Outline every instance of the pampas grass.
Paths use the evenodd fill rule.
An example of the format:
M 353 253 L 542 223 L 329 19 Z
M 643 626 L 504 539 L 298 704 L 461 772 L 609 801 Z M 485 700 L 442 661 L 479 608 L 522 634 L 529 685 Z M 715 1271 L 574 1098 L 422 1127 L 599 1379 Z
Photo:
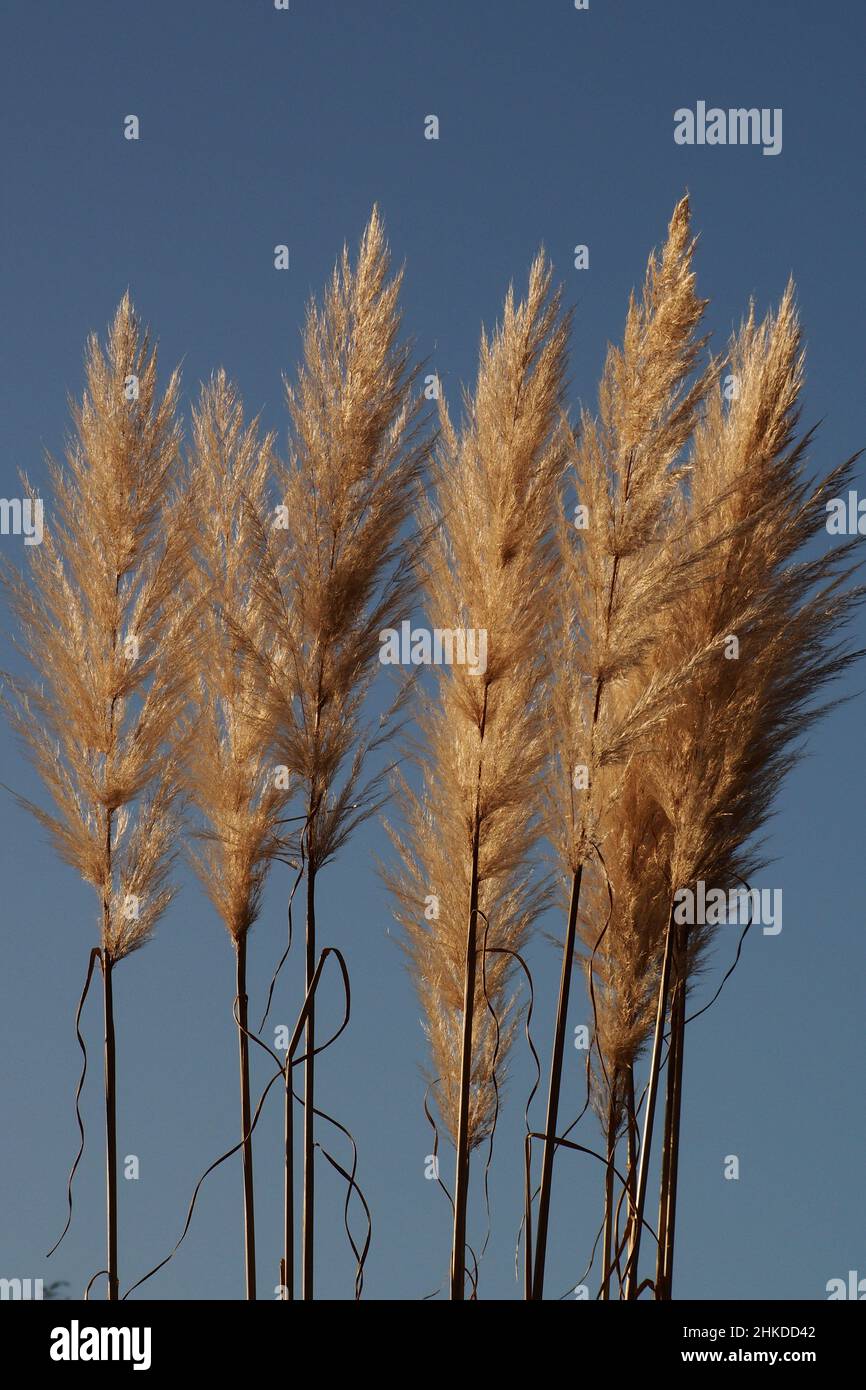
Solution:
M 157 356 L 126 295 L 120 303 L 103 352 L 95 336 L 88 343 L 85 396 L 72 412 L 74 431 L 63 466 L 50 464 L 52 508 L 43 543 L 29 550 L 30 580 L 6 564 L 2 580 L 18 623 L 20 647 L 34 671 L 34 679 L 4 678 L 3 706 L 55 805 L 52 812 L 19 798 L 47 832 L 57 852 L 96 891 L 100 906 L 98 954 L 102 971 L 105 1030 L 106 1161 L 108 1299 L 118 1298 L 115 1030 L 112 987 L 114 967 L 148 940 L 174 894 L 168 879 L 176 831 L 182 754 L 179 732 L 190 676 L 190 649 L 184 608 L 178 600 L 186 569 L 184 509 L 166 506 L 181 438 L 175 419 L 179 379 L 173 374 L 161 398 L 156 385 Z
M 388 829 L 396 861 L 386 871 L 429 1048 L 429 1087 L 456 1153 L 449 1296 L 477 1297 L 477 1261 L 467 1239 L 474 1154 L 489 1144 L 488 1168 L 520 1014 L 516 976 L 540 915 L 555 898 L 541 843 L 551 846 L 565 920 L 543 1131 L 527 1128 L 524 1152 L 525 1297 L 542 1300 L 553 1208 L 557 1146 L 599 1157 L 604 1170 L 599 1298 L 672 1298 L 688 1001 L 718 942 L 718 928 L 681 913 L 681 891 L 747 887 L 767 860 L 761 842 L 781 785 L 802 752 L 804 734 L 831 705 L 827 689 L 858 657 L 844 635 L 865 588 L 853 582 L 856 538 L 821 551 L 828 502 L 848 488 L 855 460 L 812 478 L 807 463 L 813 434 L 800 429 L 804 360 L 793 286 L 760 322 L 753 308 L 727 346 L 725 390 L 703 333 L 687 198 L 675 208 L 661 253 L 651 255 L 641 294 L 631 296 L 621 347 L 608 349 L 595 413 L 583 410 L 577 429 L 563 414 L 570 320 L 543 254 L 534 260 L 524 300 L 509 290 L 500 324 L 482 335 L 477 379 L 455 426 L 443 401 L 435 441 L 424 414 L 410 348 L 401 340 L 401 273 L 392 274 L 383 225 L 375 209 L 353 260 L 345 249 L 302 334 L 304 356 L 294 385 L 286 385 L 290 441 L 285 463 L 221 371 L 208 382 L 193 410 L 187 468 L 180 471 L 177 373 L 157 392 L 157 357 L 126 296 L 108 332 L 106 347 L 93 338 L 64 465 L 50 464 L 52 508 L 26 575 L 3 563 L 2 582 L 17 624 L 28 676 L 5 675 L 0 703 L 39 773 L 53 807 L 18 799 L 48 833 L 57 854 L 97 891 L 99 943 L 92 950 L 77 1016 L 78 1027 L 97 960 L 103 984 L 108 1299 L 118 1299 L 117 1076 L 112 975 L 124 958 L 147 941 L 174 894 L 170 876 L 182 805 L 192 807 L 190 858 L 235 951 L 246 1295 L 256 1298 L 253 1128 L 274 1081 L 285 1080 L 282 1295 L 295 1297 L 294 1065 L 304 1065 L 302 1297 L 315 1289 L 316 993 L 328 953 L 335 951 L 350 1015 L 348 973 L 340 951 L 319 948 L 318 875 L 384 802 L 390 775 L 404 822 Z M 248 1028 L 247 939 L 261 912 L 263 889 L 274 861 L 290 864 L 305 882 L 304 1002 L 284 1062 Z M 602 1131 L 602 1154 L 559 1132 L 569 1006 L 575 967 L 586 982 L 594 1024 L 582 1113 L 594 1109 Z M 383 644 L 418 604 L 452 652 L 423 677 L 399 679 L 391 707 L 370 718 Z M 418 735 L 408 745 L 414 773 L 380 765 L 381 746 L 414 712 Z M 650 1277 L 643 1242 L 653 1157 L 660 1151 L 659 1233 Z M 251 1121 L 249 1041 L 258 1042 L 278 1064 Z M 351 1171 L 324 1155 L 348 1185 L 344 1216 L 355 1193 L 354 1139 Z M 533 1138 L 542 1141 L 536 1222 L 533 1204 Z M 369 1235 L 357 1257 L 359 1298 Z
M 542 1299 L 565 1035 L 584 868 L 603 837 L 602 816 L 620 793 L 608 774 L 627 760 L 677 694 L 678 680 L 665 673 L 632 701 L 619 698 L 624 685 L 644 661 L 657 618 L 685 581 L 684 570 L 665 541 L 682 475 L 681 455 L 717 366 L 695 373 L 705 341 L 696 336 L 706 304 L 696 297 L 688 201 L 684 198 L 674 211 L 661 257 L 650 257 L 641 300 L 630 300 L 622 349 L 609 349 L 601 384 L 597 418 L 585 411 L 573 449 L 575 497 L 588 511 L 585 525 L 575 529 L 564 517 L 559 528 L 560 579 L 555 628 L 551 636 L 554 666 L 549 699 L 552 737 L 547 824 L 568 888 L 566 930 L 552 1051 L 531 1296 Z
M 464 1299 L 466 1234 L 470 1154 L 492 1131 L 514 1025 L 512 991 L 514 961 L 546 899 L 544 888 L 531 880 L 531 857 L 540 829 L 532 810 L 544 761 L 543 704 L 545 605 L 555 563 L 550 533 L 554 493 L 564 465 L 566 442 L 560 423 L 568 327 L 545 260 L 539 256 L 531 269 L 527 299 L 518 304 L 509 290 L 501 325 L 490 338 L 482 337 L 477 384 L 458 434 L 442 405 L 441 438 L 434 474 L 435 505 L 424 517 L 435 533 L 425 565 L 425 614 L 432 628 L 469 629 L 486 633 L 487 669 L 474 673 L 459 664 L 436 667 L 434 696 L 423 703 L 423 791 L 417 796 L 404 780 L 400 794 L 408 827 L 405 836 L 393 835 L 403 866 L 389 876 L 424 1017 L 442 1119 L 457 1149 L 451 1277 L 451 1299 Z M 434 919 L 426 921 L 425 900 L 437 903 Z
M 712 557 L 693 593 L 668 611 L 653 657 L 656 666 L 682 661 L 699 648 L 715 647 L 717 658 L 693 674 L 683 704 L 669 715 L 663 737 L 650 745 L 646 766 L 654 793 L 670 827 L 671 886 L 674 891 L 698 882 L 726 890 L 746 885 L 765 864 L 758 839 L 783 780 L 802 752 L 802 738 L 827 706 L 814 703 L 824 687 L 845 672 L 857 656 L 839 638 L 863 594 L 859 587 L 844 587 L 853 569 L 855 540 L 838 545 L 812 559 L 802 554 L 824 529 L 827 501 L 849 486 L 854 458 L 817 480 L 806 475 L 805 460 L 813 435 L 797 435 L 804 354 L 791 284 L 776 311 L 758 325 L 752 312 L 730 345 L 729 366 L 737 390 L 728 407 L 715 393 L 695 434 L 689 492 L 690 524 L 679 542 Z M 670 926 L 672 1059 L 669 1066 L 666 1135 L 660 1204 L 661 1238 L 656 1297 L 670 1297 L 687 988 L 715 934 L 713 926 L 679 924 Z M 731 635 L 739 642 L 738 659 L 724 659 Z M 637 1251 L 630 1270 L 629 1296 L 636 1296 Z
M 416 505 L 428 449 L 409 347 L 399 341 L 401 272 L 390 276 L 390 258 L 379 213 L 374 210 L 353 266 L 345 249 L 325 294 L 323 306 L 309 305 L 304 336 L 304 357 L 296 386 L 285 387 L 291 423 L 289 463 L 276 465 L 275 478 L 280 503 L 273 526 L 260 537 L 258 588 L 275 645 L 268 652 L 257 647 L 266 716 L 274 729 L 278 760 L 297 781 L 305 812 L 301 843 L 306 873 L 305 983 L 310 992 L 316 968 L 316 879 L 361 822 L 375 813 L 382 801 L 382 772 L 366 776 L 367 760 L 395 726 L 386 714 L 372 727 L 365 718 L 364 702 L 378 670 L 379 634 L 409 610 L 417 578 L 417 539 L 404 533 Z M 304 1095 L 303 1298 L 314 1297 L 314 1212 L 315 1006 L 311 999 L 305 1030 Z M 395 718 L 405 700 L 405 688 L 390 712 Z
M 247 1299 L 256 1298 L 255 1236 L 246 971 L 248 933 L 259 915 L 263 886 L 272 861 L 283 850 L 282 811 L 290 793 L 289 781 L 281 779 L 270 756 L 274 730 L 260 696 L 257 664 L 249 646 L 266 651 L 271 640 L 255 577 L 256 542 L 268 508 L 267 491 L 273 439 L 259 438 L 255 420 L 247 426 L 236 390 L 221 371 L 202 391 L 198 410 L 193 415 L 193 448 L 185 485 L 194 517 L 190 602 L 197 612 L 194 723 L 185 770 L 192 803 L 202 825 L 192 857 L 200 879 L 230 937 L 236 956 L 236 1009 L 239 1047 Z
M 582 639 L 566 682 L 559 670 L 551 693 L 558 739 L 553 765 L 559 770 L 559 816 L 552 821 L 561 859 L 575 876 L 585 868 L 584 910 L 579 913 L 572 893 L 575 934 L 582 939 L 595 1023 L 591 1091 L 607 1144 L 601 1297 L 606 1299 L 622 1247 L 614 1219 L 614 1171 L 617 1143 L 625 1127 L 628 1139 L 626 1298 L 639 1297 L 639 1262 L 666 1023 L 670 1023 L 655 1297 L 671 1297 L 687 988 L 705 957 L 714 929 L 676 924 L 675 892 L 702 879 L 712 887 L 739 887 L 762 866 L 758 837 L 785 774 L 799 755 L 795 744 L 821 712 L 813 699 L 856 658 L 837 638 L 861 594 L 843 585 L 852 563 L 852 542 L 810 561 L 798 557 L 824 526 L 826 501 L 848 485 L 853 459 L 817 483 L 804 477 L 803 461 L 811 437 L 797 438 L 797 405 L 804 367 L 791 286 L 776 313 L 757 325 L 752 311 L 727 354 L 736 397 L 729 404 L 711 387 L 720 366 L 714 362 L 689 392 L 684 432 L 667 462 L 671 487 L 644 551 L 625 542 L 626 563 L 646 554 L 638 572 L 622 571 L 614 542 L 607 570 L 638 598 L 621 650 L 598 642 L 592 625 L 605 607 L 591 522 L 569 585 L 578 596 L 576 629 Z M 635 1067 L 641 1052 L 652 1041 L 639 1164 L 636 1159 Z M 589 771 L 579 810 L 565 784 L 565 769 L 583 764 Z M 580 478 L 593 477 L 594 436 L 584 428 Z M 739 660 L 724 659 L 732 635 L 740 642 Z M 536 1271 L 541 1254 L 543 1210 L 540 1206 Z M 596 647 L 597 655 L 586 681 L 583 663 Z M 548 1115 L 548 1144 L 556 1126 Z M 542 1296 L 537 1275 L 532 1296 Z

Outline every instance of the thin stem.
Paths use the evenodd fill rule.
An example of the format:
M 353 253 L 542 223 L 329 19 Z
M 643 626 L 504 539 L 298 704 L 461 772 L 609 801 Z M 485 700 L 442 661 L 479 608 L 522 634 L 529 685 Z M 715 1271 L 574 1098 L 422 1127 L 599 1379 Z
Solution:
M 478 861 L 479 851 L 479 832 L 476 818 L 473 846 L 470 894 L 470 905 L 464 976 L 464 998 L 456 1169 L 451 1279 L 451 1299 L 459 1301 L 464 1300 L 466 1231 L 469 1173 L 469 1153 L 468 1132 L 471 1077 L 473 1021 L 477 958 Z
M 109 1301 L 117 1301 L 119 1297 L 117 1211 L 116 1086 L 115 1035 L 113 1011 L 112 975 L 113 963 L 109 951 L 104 947 L 102 954 L 103 989 L 105 1034 L 104 1057 L 106 1132 L 107 1260 L 108 1283 L 107 1296 Z
M 626 1091 L 625 1096 L 628 1121 L 627 1140 L 627 1186 L 628 1214 L 626 1226 L 628 1250 L 630 1260 L 634 1239 L 634 1218 L 633 1211 L 636 1194 L 636 1181 L 638 1138 L 638 1131 L 635 1104 L 634 1077 L 634 1063 L 630 1062 L 626 1071 Z
M 674 1097 L 674 1074 L 677 1044 L 675 1017 L 677 993 L 675 985 L 671 1013 L 671 1027 L 666 1088 L 664 1126 L 659 1194 L 658 1239 L 655 1285 L 657 1301 L 665 1298 L 664 1293 L 671 1145 Z
M 524 1300 L 529 1301 L 532 1297 L 533 1259 L 532 1204 L 531 1138 L 527 1133 L 524 1145 L 524 1239 L 525 1243 L 524 1258 Z
M 286 1087 L 284 1121 L 284 1252 L 281 1281 L 284 1290 L 283 1297 L 285 1301 L 292 1301 L 294 1297 L 294 1203 L 293 1158 L 294 1133 L 293 1120 L 292 1058 L 287 1052 L 285 1082 Z
M 569 998 L 583 867 L 582 862 L 573 877 L 565 943 L 563 953 L 552 1057 L 544 1144 L 535 1249 L 535 1270 L 532 1289 L 532 1300 L 542 1300 L 543 1290 L 553 1169 Z
M 672 907 L 667 928 L 658 1000 L 648 1090 L 635 1205 L 634 1239 L 628 1262 L 625 1296 L 628 1301 L 636 1299 L 640 1249 L 654 1119 L 658 1088 L 673 950 L 674 926 Z
M 236 940 L 236 980 L 240 1081 L 242 1154 L 243 1164 L 245 1252 L 246 1299 L 256 1300 L 256 1275 L 253 1172 L 249 1063 L 247 1030 L 248 1026 L 248 1001 L 246 989 L 246 932 Z
M 607 1125 L 607 1163 L 605 1181 L 604 1220 L 604 1233 L 602 1263 L 603 1278 L 600 1295 L 602 1301 L 609 1301 L 611 1263 L 611 1254 L 613 1239 L 613 1208 L 614 1174 L 616 1151 L 616 1098 L 617 1074 L 615 1069 L 611 1081 Z
M 314 1296 L 314 1153 L 315 1011 L 314 997 L 310 993 L 305 1032 L 304 1080 L 304 1145 L 302 1239 L 302 1299 L 311 1301 Z M 311 857 L 307 865 L 305 968 L 305 981 L 308 994 L 312 987 L 316 964 L 315 888 L 316 872 Z M 292 1088 L 290 1083 L 286 1091 L 286 1108 L 292 1104 Z
M 670 1301 L 672 1293 L 673 1264 L 679 1153 L 686 1008 L 685 940 L 680 955 L 680 972 L 675 989 L 671 1017 L 671 1041 L 672 1053 L 669 1063 L 668 1089 L 671 1094 L 671 1119 L 669 1141 L 669 1171 L 667 1189 L 666 1224 L 662 1273 L 662 1288 L 659 1296 Z
M 465 1259 L 468 1192 L 470 1166 L 469 1147 L 469 1114 L 472 1068 L 474 1010 L 477 967 L 477 925 L 479 890 L 479 862 L 481 823 L 481 794 L 482 760 L 479 752 L 479 760 L 473 832 L 469 914 L 464 975 L 464 997 L 454 1205 L 454 1218 L 451 1273 L 451 1300 L 463 1301 L 465 1296 Z M 480 728 L 480 743 L 483 744 L 486 726 L 488 687 L 485 686 Z

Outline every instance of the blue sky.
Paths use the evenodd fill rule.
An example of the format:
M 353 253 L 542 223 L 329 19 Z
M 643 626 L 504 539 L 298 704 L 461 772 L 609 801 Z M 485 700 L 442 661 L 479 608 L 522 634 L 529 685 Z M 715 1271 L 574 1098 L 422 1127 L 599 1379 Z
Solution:
M 67 393 L 80 394 L 85 335 L 104 328 L 126 286 L 160 340 L 163 370 L 182 360 L 186 403 L 220 364 L 238 381 L 248 409 L 285 436 L 280 377 L 296 365 L 304 302 L 320 289 L 344 240 L 355 244 L 374 201 L 382 208 L 396 260 L 406 260 L 405 325 L 454 404 L 473 373 L 480 325 L 494 322 L 510 278 L 521 286 L 534 251 L 544 243 L 575 312 L 569 402 L 592 402 L 606 344 L 620 335 L 627 299 L 683 190 L 692 194 L 700 291 L 712 301 L 707 317 L 720 347 L 753 296 L 763 312 L 795 275 L 809 356 L 804 419 L 823 419 L 811 460 L 826 469 L 863 443 L 863 8 L 844 3 L 596 0 L 582 13 L 568 0 L 436 0 L 436 4 L 296 0 L 282 13 L 269 0 L 62 4 L 9 0 L 2 19 L 0 492 L 15 497 L 19 467 L 41 478 L 43 451 L 63 451 Z M 828 1279 L 866 1268 L 863 986 L 863 698 L 821 724 L 779 802 L 763 884 L 784 889 L 784 929 L 778 937 L 750 934 L 741 964 L 715 1008 L 692 1027 L 687 1056 L 676 1294 L 700 1298 L 822 1299 Z M 84 1108 L 90 1135 L 70 1235 L 50 1263 L 43 1257 L 63 1225 L 66 1173 L 77 1142 L 71 1101 L 79 1067 L 72 1018 L 96 928 L 95 898 L 51 855 L 38 830 L 5 793 L 0 805 L 2 1089 L 0 1275 L 68 1279 L 76 1294 L 104 1261 L 97 995 L 85 1015 L 92 1067 Z M 226 935 L 188 873 L 154 943 L 117 969 L 119 1151 L 140 1157 L 139 1181 L 121 1181 L 121 1287 L 125 1287 L 172 1247 L 197 1174 L 236 1138 L 233 958 Z M 316 1094 L 358 1138 L 361 1181 L 375 1214 L 367 1296 L 416 1298 L 433 1291 L 448 1271 L 449 1209 L 423 1168 L 432 1144 L 423 1113 L 423 1033 L 373 859 L 385 838 L 373 823 L 321 877 L 320 938 L 345 950 L 354 984 L 351 1032 L 321 1062 Z M 148 1287 L 155 1298 L 232 1298 L 242 1295 L 240 1167 L 226 1164 L 206 1185 L 192 1232 L 178 1257 Z M 520 1208 L 520 1131 L 530 1068 L 519 1051 L 497 1142 L 491 1242 L 481 1272 L 482 1297 L 517 1298 L 512 1255 Z M 573 1155 L 558 1162 L 548 1292 L 562 1293 L 581 1275 L 599 1217 L 601 1166 Z M 783 108 L 783 150 L 675 145 L 673 111 L 697 104 Z M 279 1261 L 281 1120 L 277 1104 L 261 1124 L 257 1146 L 260 1296 L 271 1297 Z M 351 1298 L 353 1268 L 341 1234 L 342 1187 L 323 1163 L 318 1290 L 324 1297 Z M 251 996 L 261 999 L 283 942 L 287 870 L 276 871 L 251 944 Z M 558 962 L 540 937 L 533 949 L 539 1042 L 549 1037 Z M 0 781 L 34 795 L 36 781 L 5 728 L 0 731 Z M 271 1020 L 291 1022 L 300 997 L 297 954 Z M 568 1111 L 582 1106 L 579 1053 L 566 1077 Z M 709 990 L 734 956 L 735 940 L 723 938 Z M 290 270 L 273 269 L 275 244 L 290 246 Z M 124 116 L 139 116 L 140 140 L 123 139 Z M 727 1154 L 739 1155 L 740 1181 L 722 1177 Z M 440 140 L 424 140 L 426 115 L 439 116 Z M 573 247 L 589 246 L 589 269 L 573 268 Z M 483 1236 L 484 1214 L 476 1191 L 471 1228 Z M 4 554 L 20 559 L 20 539 L 1 537 Z M 586 1021 L 587 1005 L 577 990 L 572 1023 Z

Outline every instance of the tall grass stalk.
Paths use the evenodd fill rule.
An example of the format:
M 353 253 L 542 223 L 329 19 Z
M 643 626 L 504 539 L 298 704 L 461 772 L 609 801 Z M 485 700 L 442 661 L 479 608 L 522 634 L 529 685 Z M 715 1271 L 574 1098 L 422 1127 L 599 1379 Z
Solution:
M 471 1154 L 492 1134 L 516 1022 L 513 988 L 515 961 L 547 896 L 546 886 L 533 877 L 533 853 L 541 830 L 534 809 L 544 760 L 543 701 L 547 588 L 553 572 L 551 521 L 555 490 L 565 462 L 566 438 L 560 424 L 568 327 L 543 256 L 532 265 L 527 296 L 520 304 L 509 290 L 501 323 L 491 336 L 483 335 L 475 391 L 466 397 L 459 433 L 442 402 L 440 442 L 434 469 L 435 500 L 423 519 L 434 535 L 426 556 L 424 607 L 429 627 L 485 635 L 487 660 L 473 669 L 457 662 L 434 668 L 434 694 L 424 699 L 420 719 L 421 792 L 400 781 L 400 799 L 407 829 L 392 834 L 400 866 L 389 875 L 428 1038 L 440 1117 L 456 1148 L 454 1214 L 449 1287 L 452 1300 L 464 1300 Z
M 118 1299 L 117 1079 L 114 984 L 116 966 L 148 940 L 174 894 L 167 881 L 176 833 L 182 747 L 181 729 L 191 672 L 187 615 L 178 599 L 187 571 L 184 506 L 169 502 L 181 436 L 175 418 L 179 379 L 173 374 L 161 399 L 156 387 L 157 353 L 141 330 L 128 295 L 119 305 L 103 351 L 95 335 L 88 344 L 84 398 L 72 409 L 73 429 L 64 466 L 50 461 L 51 503 L 42 543 L 29 549 L 29 580 L 9 563 L 3 566 L 3 584 L 18 622 L 19 646 L 36 678 L 4 677 L 3 706 L 54 803 L 54 813 L 18 797 L 48 833 L 59 855 L 94 888 L 100 901 L 99 948 L 103 982 L 108 1299 Z
M 678 681 L 669 676 L 647 685 L 630 701 L 618 693 L 641 664 L 650 643 L 656 618 L 685 582 L 684 570 L 664 542 L 682 475 L 681 454 L 716 369 L 714 363 L 695 373 L 705 341 L 696 335 L 706 305 L 695 296 L 688 200 L 683 199 L 675 210 L 661 255 L 650 257 L 641 301 L 631 298 L 622 349 L 609 349 L 599 394 L 598 417 L 583 413 L 579 441 L 574 442 L 574 501 L 587 512 L 571 526 L 571 504 L 560 525 L 561 580 L 554 637 L 554 673 L 550 696 L 553 785 L 548 818 L 549 833 L 558 853 L 569 901 L 552 1047 L 535 1244 L 532 1298 L 542 1299 L 570 988 L 587 863 L 596 863 L 606 806 L 617 799 L 617 773 L 676 697 Z M 602 969 L 608 946 L 599 965 L 593 946 L 591 970 Z
M 672 1279 L 675 1226 L 684 1047 L 686 974 L 685 967 L 686 927 L 678 927 L 675 945 L 675 982 L 671 992 L 670 1029 L 664 1134 L 662 1148 L 655 1290 L 656 1300 L 669 1300 L 672 1295 Z
M 279 779 L 273 754 L 273 727 L 268 706 L 261 701 L 254 648 L 267 651 L 272 642 L 258 588 L 255 567 L 258 539 L 268 508 L 267 490 L 273 439 L 259 438 L 256 420 L 246 425 L 237 391 L 220 371 L 203 390 L 192 420 L 193 443 L 185 486 L 194 519 L 189 603 L 197 617 L 193 731 L 184 773 L 198 820 L 191 858 L 206 891 L 228 933 L 235 952 L 235 1015 L 238 1035 L 243 1188 L 245 1290 L 248 1299 L 256 1298 L 255 1218 L 248 1029 L 247 952 L 249 932 L 259 915 L 263 888 L 272 861 L 283 853 L 282 811 L 290 793 L 290 782 Z
M 763 865 L 757 836 L 766 823 L 782 780 L 801 754 L 802 738 L 827 706 L 815 703 L 824 686 L 842 674 L 856 658 L 841 635 L 862 595 L 861 586 L 845 587 L 854 566 L 854 540 L 839 544 L 810 559 L 802 551 L 824 531 L 827 501 L 848 486 L 854 458 L 817 480 L 807 475 L 804 464 L 812 435 L 797 432 L 804 357 L 791 285 L 777 310 L 758 325 L 753 310 L 730 346 L 729 363 L 738 390 L 728 405 L 720 394 L 711 396 L 693 441 L 688 500 L 690 520 L 676 544 L 712 558 L 687 599 L 670 606 L 649 664 L 658 671 L 710 645 L 718 655 L 693 673 L 679 708 L 670 712 L 663 735 L 650 746 L 647 773 L 671 831 L 671 893 L 700 881 L 726 891 L 747 884 Z M 670 1292 L 684 1056 L 686 991 L 718 929 L 700 922 L 687 928 L 674 976 L 672 1031 L 675 1065 L 668 1068 L 669 1120 L 660 1199 L 665 1225 L 660 1296 Z M 639 1239 L 628 1272 L 627 1297 L 637 1296 Z M 738 641 L 737 659 L 726 659 L 731 635 Z M 665 1024 L 660 990 L 656 1037 Z
M 316 963 L 316 889 L 320 872 L 338 853 L 356 827 L 382 805 L 383 769 L 366 777 L 367 760 L 392 733 L 409 691 L 404 682 L 390 710 L 373 725 L 364 721 L 364 700 L 379 669 L 380 633 L 409 613 L 417 581 L 418 540 L 405 529 L 416 507 L 429 447 L 409 347 L 399 341 L 401 272 L 390 276 L 390 257 L 379 213 L 374 210 L 353 265 L 345 248 L 320 307 L 308 306 L 302 362 L 295 387 L 286 385 L 290 424 L 290 458 L 274 467 L 279 504 L 272 526 L 260 537 L 257 581 L 276 642 L 273 651 L 258 651 L 264 701 L 275 729 L 278 760 L 296 780 L 304 806 L 303 855 L 306 871 L 305 986 L 310 990 Z M 311 1005 L 306 1020 L 304 1055 L 304 1159 L 301 1293 L 306 1300 L 314 1296 L 316 1011 Z M 286 1085 L 286 1106 L 292 1105 L 292 1086 Z

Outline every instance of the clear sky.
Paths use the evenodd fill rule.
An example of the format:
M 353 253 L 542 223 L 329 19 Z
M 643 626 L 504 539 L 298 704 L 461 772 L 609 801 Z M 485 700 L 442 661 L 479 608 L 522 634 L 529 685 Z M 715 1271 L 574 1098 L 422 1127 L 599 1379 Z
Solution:
M 406 259 L 405 322 L 454 404 L 474 369 L 479 327 L 494 322 L 510 278 L 522 287 L 533 252 L 544 243 L 575 309 L 570 402 L 592 401 L 606 343 L 620 335 L 627 299 L 683 190 L 692 193 L 700 286 L 719 347 L 753 296 L 764 312 L 794 273 L 808 344 L 807 422 L 823 419 L 812 462 L 825 469 L 863 444 L 863 7 L 840 1 L 595 0 L 580 13 L 569 0 L 294 0 L 284 13 L 267 0 L 5 1 L 2 17 L 0 492 L 16 497 L 18 467 L 42 478 L 42 453 L 63 451 L 67 393 L 80 394 L 85 335 L 104 328 L 126 286 L 160 340 L 163 370 L 183 359 L 185 405 L 214 367 L 225 366 L 265 425 L 285 431 L 280 375 L 296 365 L 304 301 L 321 287 L 344 240 L 355 244 L 374 201 L 381 205 L 396 260 Z M 860 697 L 819 727 L 780 801 L 762 885 L 784 890 L 784 930 L 776 937 L 750 933 L 741 964 L 715 1007 L 689 1030 L 675 1294 L 700 1298 L 822 1299 L 828 1279 L 866 1268 L 864 1057 L 864 703 Z M 70 1235 L 50 1262 L 44 1256 L 65 1221 L 65 1180 L 77 1142 L 72 1100 L 79 1062 L 72 1017 L 96 931 L 96 898 L 53 858 L 36 825 L 2 792 L 0 956 L 0 1275 L 68 1279 L 76 1296 L 104 1260 L 99 991 L 84 1019 L 91 1059 L 84 1109 L 89 1134 Z M 179 1233 L 195 1177 L 237 1136 L 236 1041 L 231 1016 L 234 963 L 227 936 L 187 872 L 183 890 L 152 943 L 117 969 L 119 1153 L 139 1156 L 140 1179 L 120 1182 L 121 1288 L 166 1254 Z M 320 1062 L 316 1098 L 354 1132 L 374 1226 L 365 1292 L 372 1298 L 421 1298 L 446 1278 L 450 1235 L 448 1204 L 423 1171 L 432 1142 L 423 1113 L 423 1032 L 373 858 L 385 840 L 374 822 L 321 877 L 320 938 L 346 952 L 355 1003 L 350 1032 Z M 147 1287 L 155 1298 L 233 1298 L 243 1295 L 240 1167 L 235 1161 L 208 1179 L 191 1233 L 177 1258 Z M 519 1047 L 497 1142 L 492 1192 L 494 1231 L 481 1271 L 481 1296 L 514 1299 L 513 1247 L 520 1211 L 522 1109 L 530 1071 Z M 581 1276 L 600 1214 L 601 1165 L 575 1154 L 558 1160 L 548 1293 L 562 1293 Z M 783 151 L 674 144 L 674 109 L 707 106 L 783 108 Z M 280 1102 L 256 1132 L 260 1296 L 272 1298 L 280 1252 Z M 323 1297 L 351 1298 L 353 1266 L 341 1232 L 342 1184 L 322 1162 L 318 1289 Z M 253 1016 L 283 945 L 288 869 L 277 870 L 250 945 Z M 539 1043 L 549 1038 L 559 962 L 541 936 L 532 948 Z M 27 795 L 42 794 L 7 729 L 0 729 L 0 780 Z M 292 955 L 271 1021 L 291 1022 L 298 1004 L 301 953 Z M 581 1054 L 571 1053 L 564 1109 L 582 1106 Z M 726 936 L 702 990 L 713 990 L 736 947 Z M 485 1216 L 476 1190 L 469 1226 L 479 1244 Z M 290 270 L 273 269 L 275 244 L 290 246 Z M 140 117 L 140 140 L 122 138 L 127 114 Z M 588 1006 L 578 988 L 571 1023 L 587 1022 Z M 423 139 L 428 114 L 440 117 L 440 140 Z M 573 247 L 589 246 L 589 269 L 575 270 Z M 722 1176 L 729 1154 L 740 1157 L 739 1181 Z M 2 537 L 3 553 L 21 559 L 21 539 Z M 319 1017 L 340 1015 L 336 988 Z M 599 1142 L 590 1118 L 582 1142 Z

